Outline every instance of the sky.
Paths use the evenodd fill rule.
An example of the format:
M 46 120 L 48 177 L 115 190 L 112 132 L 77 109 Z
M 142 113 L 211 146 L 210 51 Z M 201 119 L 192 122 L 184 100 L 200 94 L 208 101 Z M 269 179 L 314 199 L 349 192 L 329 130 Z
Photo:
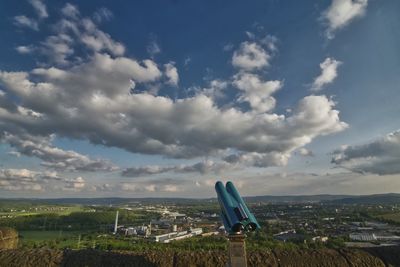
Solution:
M 217 180 L 232 180 L 243 195 L 283 195 L 400 193 L 400 51 L 400 32 L 399 1 L 360 0 L 288 1 L 154 1 L 66 1 L 26 0 L 22 1 L 0 1 L 0 196 L 46 198 L 73 197 L 186 197 L 203 198 L 215 196 L 214 185 Z

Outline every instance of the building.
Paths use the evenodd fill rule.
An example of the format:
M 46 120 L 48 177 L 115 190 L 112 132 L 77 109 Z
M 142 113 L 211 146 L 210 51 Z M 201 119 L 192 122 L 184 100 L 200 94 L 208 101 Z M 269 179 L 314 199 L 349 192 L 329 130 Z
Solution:
M 154 219 L 150 221 L 150 224 L 156 228 L 166 229 L 170 228 L 172 224 L 171 220 L 167 219 L 154 220 Z
M 118 226 L 118 233 L 126 236 L 130 236 L 135 235 L 147 237 L 148 236 L 151 234 L 151 228 L 148 226 L 141 225 L 143 226 L 130 227 Z
M 400 236 L 387 234 L 382 234 L 384 235 L 379 234 L 375 234 L 376 239 L 382 241 L 398 241 L 400 240 Z
M 348 235 L 351 240 L 358 241 L 376 241 L 377 239 L 375 235 L 376 234 L 366 233 L 352 233 Z
M 182 214 L 177 212 L 169 212 L 171 213 L 167 214 L 167 216 L 175 220 L 182 220 L 186 218 L 186 214 Z
M 166 240 L 176 237 L 177 233 L 178 232 L 172 232 L 170 233 L 159 235 L 152 236 L 150 237 L 153 241 L 158 242 L 164 243 Z
M 274 235 L 274 239 L 285 242 L 290 241 L 304 241 L 304 236 L 300 234 L 297 234 L 295 230 L 294 229 L 292 230 L 285 231 Z
M 190 231 L 193 235 L 201 235 L 203 232 L 202 228 L 191 228 Z
M 324 236 L 320 237 L 322 236 L 315 236 L 317 237 L 313 237 L 312 240 L 312 241 L 316 242 L 320 242 L 324 243 L 328 241 L 328 237 Z
M 193 228 L 188 231 L 186 231 L 172 232 L 160 235 L 151 236 L 150 239 L 154 241 L 154 242 L 167 243 L 168 243 L 175 240 L 179 240 L 192 237 L 197 235 L 201 235 L 203 232 L 202 228 Z

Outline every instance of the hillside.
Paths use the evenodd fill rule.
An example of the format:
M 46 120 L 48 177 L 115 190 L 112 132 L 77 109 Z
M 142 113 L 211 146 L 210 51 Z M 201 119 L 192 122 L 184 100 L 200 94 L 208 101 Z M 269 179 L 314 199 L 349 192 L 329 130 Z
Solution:
M 151 251 L 142 253 L 128 252 L 109 252 L 93 250 L 64 251 L 58 250 L 38 249 L 36 250 L 0 250 L 0 266 L 3 267 L 36 267 L 45 266 L 49 267 L 62 266 L 68 267 L 121 266 L 155 267 L 158 266 L 167 267 L 210 266 L 225 266 L 227 259 L 226 253 L 212 251 L 186 252 L 158 251 Z M 337 266 L 354 266 L 352 267 L 363 266 L 399 266 L 400 262 L 400 247 L 384 247 L 380 248 L 371 248 L 367 250 L 349 249 L 336 250 L 330 249 L 306 250 L 267 250 L 263 252 L 249 252 L 248 259 L 249 266 L 269 266 L 273 267 L 288 266 L 322 266 L 330 267 Z
M 392 193 L 390 194 L 380 194 L 361 196 L 348 196 L 343 198 L 332 200 L 331 202 L 335 204 L 365 204 L 382 205 L 387 204 L 387 205 L 400 203 L 400 194 L 396 194 Z

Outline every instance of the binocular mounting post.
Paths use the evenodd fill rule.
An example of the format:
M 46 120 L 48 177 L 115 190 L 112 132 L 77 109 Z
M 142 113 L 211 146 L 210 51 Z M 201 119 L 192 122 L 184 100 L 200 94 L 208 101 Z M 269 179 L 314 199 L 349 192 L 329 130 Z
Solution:
M 238 233 L 230 233 L 228 236 L 229 243 L 228 246 L 228 267 L 247 267 L 247 259 L 245 247 L 245 239 L 246 235 L 240 232 Z

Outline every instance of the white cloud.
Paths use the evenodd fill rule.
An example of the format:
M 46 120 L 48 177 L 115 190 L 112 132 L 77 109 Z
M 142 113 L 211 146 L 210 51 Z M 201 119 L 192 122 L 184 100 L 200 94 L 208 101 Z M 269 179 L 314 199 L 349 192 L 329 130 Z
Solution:
M 284 175 L 280 173 L 275 173 L 255 175 L 249 175 L 241 178 L 246 181 L 246 184 L 240 192 L 243 196 L 250 195 L 298 195 L 333 194 L 347 194 L 351 195 L 384 193 L 389 192 L 395 192 L 399 190 L 400 186 L 400 181 L 397 175 L 388 175 L 379 177 L 376 175 L 362 175 L 357 173 L 345 172 L 334 172 L 330 173 L 288 173 Z M 237 180 L 238 179 L 232 179 L 236 186 Z
M 99 30 L 90 19 L 82 18 L 77 8 L 67 4 L 63 10 L 64 17 L 56 25 L 57 34 L 47 38 L 41 45 L 55 51 L 48 67 L 37 68 L 29 72 L 14 72 L 0 71 L 0 82 L 5 91 L 0 93 L 0 136 L 21 136 L 26 135 L 39 141 L 6 139 L 20 153 L 40 158 L 46 167 L 70 170 L 110 170 L 110 164 L 101 160 L 95 160 L 75 152 L 62 150 L 51 145 L 51 135 L 88 141 L 94 144 L 121 148 L 130 152 L 165 156 L 175 158 L 194 158 L 206 156 L 224 157 L 229 154 L 225 161 L 208 162 L 165 169 L 147 170 L 145 166 L 137 172 L 163 173 L 168 171 L 205 173 L 233 167 L 239 164 L 262 167 L 285 165 L 293 152 L 311 142 L 314 138 L 344 130 L 348 125 L 339 119 L 339 111 L 335 110 L 335 104 L 325 96 L 309 96 L 302 98 L 289 115 L 272 112 L 276 101 L 272 96 L 283 84 L 279 80 L 265 81 L 258 75 L 248 73 L 268 66 L 271 55 L 276 49 L 276 39 L 270 36 L 256 42 L 244 42 L 233 55 L 232 62 L 239 71 L 233 78 L 232 83 L 225 80 L 213 79 L 209 88 L 197 90 L 195 96 L 175 99 L 167 95 L 152 95 L 148 88 L 160 86 L 168 77 L 168 83 L 179 84 L 178 72 L 171 62 L 165 65 L 164 76 L 155 60 L 138 60 L 123 56 L 124 46 L 112 40 L 109 35 Z M 232 84 L 240 90 L 239 96 L 230 103 L 219 104 L 219 95 Z M 73 58 L 73 46 L 81 41 L 87 46 L 89 56 L 78 61 Z M 248 111 L 237 103 L 246 101 L 251 107 Z M 53 65 L 53 61 L 64 63 L 62 68 Z
M 258 75 L 246 73 L 235 75 L 233 83 L 234 87 L 235 86 L 243 92 L 238 100 L 242 102 L 248 102 L 253 110 L 258 113 L 263 113 L 269 111 L 275 107 L 276 101 L 271 95 L 282 87 L 282 82 L 277 80 L 271 81 L 261 81 Z
M 154 40 L 150 41 L 150 42 L 147 47 L 147 52 L 151 55 L 149 56 L 153 57 L 157 54 L 161 53 L 161 49 L 157 42 L 155 41 L 157 40 Z
M 104 183 L 106 184 L 92 185 L 87 188 L 88 191 L 97 192 L 112 192 L 117 187 L 114 185 L 110 185 L 112 184 Z
M 126 191 L 136 191 L 137 189 L 136 185 L 131 183 L 122 183 L 121 186 L 121 190 Z
M 100 23 L 104 21 L 110 21 L 114 16 L 111 10 L 108 9 L 104 7 L 97 9 L 95 13 L 93 15 L 93 19 L 98 23 Z
M 60 33 L 60 34 L 47 37 L 45 41 L 41 42 L 41 46 L 39 51 L 49 59 L 51 63 L 55 63 L 55 64 L 64 66 L 69 64 L 68 57 L 74 53 L 74 49 L 72 47 L 74 40 L 69 36 L 65 34 Z
M 271 53 L 277 52 L 277 45 L 278 40 L 275 36 L 271 35 L 266 35 L 266 36 L 260 39 L 259 41 L 261 44 L 266 46 Z
M 261 46 L 254 42 L 248 42 L 246 41 L 241 44 L 239 49 L 234 52 L 232 59 L 232 66 L 248 71 L 260 69 L 269 66 L 269 61 L 272 56 L 266 52 Z
M 97 28 L 97 26 L 93 23 L 91 19 L 85 18 L 80 18 L 78 13 L 74 16 L 78 17 L 74 20 L 80 27 L 80 33 L 76 37 L 80 38 L 81 42 L 85 44 L 89 48 L 96 52 L 107 51 L 113 55 L 118 56 L 123 55 L 125 51 L 125 48 L 123 44 L 112 39 L 110 35 L 104 32 Z
M 2 178 L 15 179 L 19 179 L 34 180 L 37 174 L 36 172 L 31 171 L 27 169 L 5 169 L 1 170 L 0 174 Z
M 215 186 L 216 181 L 211 179 L 208 179 L 204 181 L 204 183 L 206 186 L 213 187 Z
M 81 41 L 91 49 L 97 52 L 105 50 L 110 52 L 111 54 L 119 56 L 119 55 L 123 55 L 125 51 L 125 47 L 120 43 L 115 41 L 111 38 L 109 34 L 105 33 L 97 28 L 93 22 L 89 19 L 83 19 L 82 24 L 85 30 L 81 36 Z
M 256 35 L 253 33 L 249 31 L 245 31 L 245 33 L 250 40 L 252 40 L 256 39 Z
M 365 13 L 367 8 L 368 0 L 332 0 L 332 2 L 328 9 L 322 13 L 322 18 L 327 22 L 328 26 L 326 34 L 329 39 L 335 38 L 334 37 L 335 32 L 343 28 L 356 18 L 363 16 Z
M 147 166 L 133 167 L 125 169 L 121 174 L 126 177 L 137 177 L 151 175 L 163 173 L 168 172 L 174 170 L 174 166 L 165 166 L 153 165 L 149 165 Z
M 315 79 L 310 90 L 315 92 L 318 91 L 322 90 L 325 85 L 332 83 L 337 76 L 337 68 L 343 63 L 332 58 L 328 57 L 320 64 L 321 72 L 321 74 L 317 77 Z
M 117 170 L 117 167 L 111 163 L 105 160 L 94 160 L 86 156 L 73 151 L 66 151 L 51 145 L 52 138 L 46 138 L 36 137 L 26 134 L 24 134 L 19 136 L 6 133 L 0 140 L 2 139 L 17 150 L 20 154 L 37 157 L 43 160 L 42 165 L 49 168 L 67 171 L 112 171 Z
M 33 52 L 34 51 L 34 47 L 32 46 L 19 46 L 15 48 L 18 53 L 23 54 L 29 54 Z
M 44 115 L 35 119 L 10 110 L 1 112 L 0 118 L 14 127 L 21 127 L 29 131 L 40 131 L 43 135 L 55 134 L 88 140 L 96 144 L 119 147 L 132 152 L 189 158 L 208 155 L 230 149 L 235 149 L 244 153 L 253 152 L 264 154 L 275 153 L 286 155 L 297 148 L 304 146 L 317 136 L 333 133 L 345 129 L 347 125 L 339 120 L 339 111 L 333 109 L 334 103 L 323 96 L 309 96 L 302 99 L 290 117 L 271 113 L 256 114 L 252 112 L 243 112 L 233 107 L 225 109 L 218 108 L 211 98 L 201 94 L 188 98 L 174 101 L 167 97 L 150 95 L 146 93 L 137 93 L 129 94 L 132 80 L 142 82 L 158 79 L 160 73 L 153 61 L 145 61 L 145 68 L 133 60 L 126 58 L 117 58 L 113 59 L 108 56 L 99 54 L 89 62 L 68 70 L 62 70 L 54 68 L 33 70 L 37 81 L 30 80 L 28 73 L 0 72 L 0 80 L 11 95 L 17 95 L 24 107 Z
M 19 15 L 14 17 L 14 24 L 17 26 L 22 27 L 26 27 L 36 31 L 40 30 L 39 29 L 39 27 L 37 21 L 33 19 L 27 17 L 23 15 Z
M 211 160 L 206 160 L 190 165 L 186 165 L 166 166 L 152 165 L 128 168 L 122 171 L 122 176 L 129 177 L 136 177 L 166 173 L 170 172 L 181 173 L 197 173 L 206 174 L 210 173 L 219 174 L 223 171 L 228 170 L 235 168 L 235 166 L 226 162 L 215 162 Z
M 139 192 L 158 193 L 162 192 L 171 193 L 175 193 L 181 191 L 182 191 L 182 186 L 183 186 L 188 183 L 186 182 L 188 181 L 175 179 L 168 178 L 164 179 L 152 180 L 141 181 L 134 183 L 122 183 L 119 188 L 123 191 Z
M 178 195 L 165 190 L 167 184 L 178 187 L 180 197 L 198 197 L 202 198 L 209 197 L 215 197 L 215 191 L 214 187 L 217 180 L 226 181 L 231 180 L 237 188 L 241 187 L 240 192 L 242 196 L 273 195 L 305 195 L 328 194 L 347 194 L 351 195 L 368 194 L 376 194 L 390 192 L 396 192 L 400 190 L 400 180 L 398 175 L 388 175 L 380 176 L 372 174 L 362 174 L 351 172 L 337 172 L 337 170 L 329 173 L 306 173 L 302 172 L 274 173 L 264 171 L 257 173 L 246 172 L 238 174 L 233 174 L 228 177 L 223 176 L 215 177 L 215 175 L 204 176 L 200 179 L 192 180 L 188 179 L 184 180 L 168 181 L 168 179 L 162 184 L 158 184 L 157 180 L 137 181 L 130 183 L 119 184 L 113 188 L 118 195 L 125 196 L 132 196 L 132 192 L 137 196 L 147 196 L 151 195 L 157 197 L 176 196 Z M 144 187 L 148 185 L 154 185 L 147 188 L 154 191 L 148 192 Z
M 77 7 L 76 6 L 69 3 L 67 3 L 62 9 L 61 11 L 64 16 L 71 18 L 76 18 L 78 17 L 80 13 Z
M 56 172 L 46 172 L 34 171 L 26 169 L 0 169 L 0 189 L 10 191 L 45 191 L 45 185 L 50 181 L 57 181 L 61 180 L 61 179 Z
M 171 62 L 164 65 L 165 69 L 165 75 L 167 78 L 167 84 L 169 84 L 173 86 L 177 86 L 179 81 L 179 77 L 177 69 L 174 65 L 175 63 L 173 62 Z
M 229 44 L 225 44 L 223 47 L 223 51 L 229 52 L 229 51 L 233 50 L 234 46 L 232 43 L 227 43 Z
M 179 192 L 180 190 L 178 186 L 174 185 L 165 185 L 163 189 L 163 191 L 168 192 Z
M 40 62 L 42 66 L 49 65 L 67 66 L 73 64 L 81 63 L 82 58 L 75 54 L 76 50 L 81 50 L 83 44 L 85 49 L 93 53 L 100 52 L 106 52 L 114 56 L 124 55 L 125 49 L 124 45 L 112 39 L 110 35 L 100 30 L 91 19 L 82 17 L 77 7 L 68 3 L 61 9 L 62 15 L 60 20 L 51 27 L 55 33 L 48 37 L 37 45 L 20 46 L 16 48 L 19 53 L 30 53 L 36 51 L 48 58 L 48 63 Z M 38 22 L 25 16 L 18 16 L 14 18 L 15 25 L 29 27 L 38 31 Z M 109 13 L 103 9 L 99 9 L 96 14 L 97 20 L 109 18 Z M 33 2 L 42 2 L 33 0 Z
M 304 148 L 300 148 L 298 151 L 301 156 L 311 157 L 314 156 L 313 152 L 311 150 Z
M 34 8 L 39 18 L 47 18 L 48 16 L 46 5 L 40 0 L 29 0 L 29 2 Z
M 332 163 L 334 163 L 341 167 L 357 172 L 364 173 L 370 173 L 382 175 L 396 174 L 400 174 L 400 131 L 396 131 L 391 133 L 390 133 L 383 137 L 371 142 L 360 145 L 348 146 L 344 146 L 337 150 L 333 154 Z
M 75 179 L 71 179 L 65 180 L 65 184 L 62 188 L 62 190 L 69 191 L 73 191 L 78 192 L 82 190 L 86 187 L 86 181 L 81 177 L 76 177 Z
M 184 60 L 184 67 L 187 68 L 191 61 L 192 60 L 191 57 L 186 57 Z
M 21 153 L 16 151 L 10 151 L 6 153 L 9 155 L 11 155 L 16 157 L 20 157 L 21 155 Z
M 200 173 L 204 175 L 209 173 L 220 174 L 221 172 L 233 169 L 236 167 L 231 165 L 226 162 L 215 162 L 211 160 L 204 160 L 204 161 L 196 163 L 192 165 L 182 165 L 175 167 L 175 172 L 180 173 L 192 173 L 196 172 Z
M 227 88 L 229 84 L 228 81 L 226 81 L 219 79 L 213 79 L 215 80 L 211 80 L 206 88 L 194 87 L 189 88 L 188 91 L 192 91 L 197 95 L 204 95 L 214 100 L 214 101 L 225 97 L 225 92 L 224 92 Z
M 263 167 L 282 166 L 286 166 L 290 157 L 290 152 L 274 152 L 272 151 L 268 153 L 263 153 L 251 152 L 247 153 L 233 154 L 229 155 L 224 158 L 225 161 L 231 164 L 239 164 L 247 166 Z

